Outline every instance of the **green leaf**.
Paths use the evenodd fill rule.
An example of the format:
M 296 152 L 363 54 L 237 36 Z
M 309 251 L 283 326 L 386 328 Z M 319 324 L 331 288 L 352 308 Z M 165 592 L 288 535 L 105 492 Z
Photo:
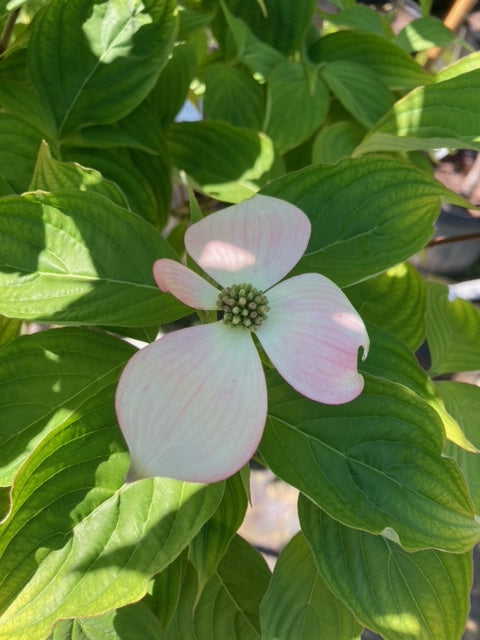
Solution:
M 312 160 L 313 164 L 333 164 L 346 157 L 350 156 L 365 135 L 365 130 L 357 122 L 353 121 L 340 120 L 323 126 L 315 137 L 312 148 Z
M 394 103 L 393 95 L 382 82 L 381 78 L 367 67 L 356 62 L 339 60 L 341 61 L 325 63 L 321 71 L 321 75 L 333 93 L 351 115 L 363 125 L 368 128 L 378 121 L 389 109 Z
M 423 343 L 425 336 L 425 324 L 424 317 L 426 305 L 426 287 L 423 279 L 415 268 L 408 263 L 403 263 L 388 270 L 380 275 L 348 288 L 345 292 L 364 320 L 369 322 L 392 333 L 409 346 L 414 352 Z
M 143 602 L 136 603 L 92 618 L 81 618 L 74 620 L 63 620 L 57 623 L 49 640 L 158 640 L 161 630 L 157 619 Z
M 315 638 L 329 638 L 337 640 L 359 640 L 361 628 L 345 605 L 333 595 L 317 571 L 311 552 L 302 533 L 298 533 L 288 544 L 278 558 L 269 587 L 260 607 L 262 631 L 262 640 L 311 640 Z
M 309 501 L 301 498 L 299 504 L 299 512 L 303 531 L 311 547 L 319 571 L 336 596 L 348 606 L 359 622 L 390 640 L 449 640 L 460 639 L 464 630 L 469 608 L 469 595 L 472 579 L 472 558 L 470 553 L 460 554 L 450 554 L 430 549 L 413 553 L 407 553 L 393 542 L 381 536 L 373 536 L 365 532 L 348 528 L 333 520 Z
M 435 410 L 442 421 L 446 437 L 459 446 L 469 451 L 476 451 L 474 445 L 468 440 L 457 422 L 445 409 L 443 402 L 436 393 L 433 383 L 418 362 L 411 351 L 402 341 L 395 338 L 389 333 L 385 333 L 372 325 L 368 325 L 368 331 L 371 342 L 371 347 L 367 359 L 362 365 L 362 370 L 372 375 L 383 379 L 392 381 L 405 386 L 425 401 Z
M 329 93 L 322 79 L 316 70 L 310 70 L 300 62 L 287 60 L 277 66 L 268 77 L 267 92 L 268 105 L 266 121 L 264 128 L 266 132 L 273 140 L 277 149 L 282 153 L 300 144 L 309 138 L 325 119 L 329 104 Z
M 193 566 L 187 573 L 178 607 L 166 634 L 160 640 L 224 640 L 228 638 L 239 640 L 260 640 L 259 606 L 269 582 L 270 572 L 263 558 L 246 542 L 237 535 L 233 539 L 227 552 L 223 557 L 214 576 L 207 584 L 197 604 L 195 604 L 197 588 L 196 574 Z
M 243 20 L 260 40 L 274 47 L 287 56 L 291 54 L 300 47 L 310 25 L 315 7 L 315 0 L 305 0 L 300 3 L 292 4 L 291 0 L 264 0 L 260 2 L 256 0 L 225 0 L 225 5 L 234 16 Z
M 163 633 L 167 630 L 178 605 L 182 593 L 183 585 L 188 567 L 191 567 L 188 562 L 188 548 L 171 563 L 160 573 L 153 578 L 147 595 L 145 599 L 146 602 L 154 613 L 162 628 Z M 164 637 L 159 633 L 160 638 Z
M 32 81 L 44 104 L 49 106 L 54 118 L 58 132 L 63 134 L 73 131 L 86 124 L 106 124 L 117 120 L 133 110 L 151 91 L 172 50 L 177 26 L 176 15 L 177 3 L 172 0 L 133 0 L 129 3 L 87 0 L 54 0 L 35 15 L 30 39 L 28 65 Z
M 190 85 L 195 76 L 197 69 L 197 60 L 194 46 L 186 42 L 177 42 L 173 49 L 171 57 L 162 71 L 155 87 L 146 100 L 155 117 L 163 127 L 169 126 L 174 120 L 187 98 Z M 184 15 L 186 11 L 182 11 L 180 15 Z
M 154 282 L 152 268 L 154 261 L 161 257 L 175 258 L 173 252 L 157 231 L 141 218 L 95 193 L 66 191 L 53 194 L 35 194 L 5 197 L 0 202 L 0 244 L 1 269 L 0 276 L 0 311 L 3 315 L 30 320 L 41 320 L 51 322 L 130 327 L 159 325 L 189 314 L 189 310 L 168 294 L 162 294 Z
M 0 485 L 10 485 L 17 470 L 25 459 L 49 432 L 77 414 L 92 394 L 99 394 L 116 379 L 129 358 L 133 356 L 135 349 L 127 343 L 104 334 L 85 329 L 73 328 L 64 328 L 23 336 L 6 345 L 0 352 L 0 405 L 4 420 L 0 444 L 2 452 L 0 478 Z
M 128 207 L 125 197 L 118 186 L 113 182 L 104 179 L 98 171 L 86 168 L 77 163 L 67 163 L 56 160 L 52 157 L 47 143 L 43 141 L 38 154 L 34 174 L 30 186 L 30 190 L 56 191 L 66 189 L 75 189 L 94 192 L 104 196 L 120 206 Z
M 236 474 L 226 480 L 224 496 L 217 510 L 211 519 L 207 521 L 201 530 L 190 544 L 189 559 L 197 572 L 198 578 L 198 597 L 216 571 L 219 563 L 226 552 L 232 539 L 244 520 L 248 502 L 240 474 Z
M 21 193 L 27 190 L 31 181 L 35 165 L 35 161 L 42 139 L 42 133 L 35 127 L 19 117 L 5 113 L 0 113 L 0 175 L 10 187 L 12 192 Z
M 480 369 L 480 314 L 476 307 L 470 302 L 460 299 L 449 300 L 448 288 L 444 285 L 430 282 L 427 288 L 427 302 L 425 319 L 427 340 L 431 356 L 431 375 L 465 371 L 471 371 Z
M 472 71 L 480 69 L 480 52 L 476 52 L 461 58 L 455 62 L 437 72 L 434 79 L 436 83 L 442 82 Z
M 387 21 L 371 6 L 356 4 L 334 14 L 330 13 L 323 14 L 326 21 L 331 24 L 349 28 L 359 32 L 370 33 L 383 37 L 388 36 L 390 30 Z
M 296 205 L 308 215 L 312 223 L 312 233 L 306 253 L 295 268 L 294 273 L 321 272 L 341 286 L 354 284 L 396 265 L 423 248 L 432 236 L 434 222 L 439 213 L 441 198 L 465 204 L 464 200 L 432 179 L 422 170 L 396 159 L 367 157 L 369 158 L 347 159 L 333 166 L 315 166 L 284 176 L 268 185 L 263 192 L 286 200 Z
M 164 154 L 154 155 L 134 149 L 123 148 L 81 149 L 63 149 L 64 159 L 77 162 L 97 170 L 107 179 L 116 183 L 127 199 L 130 209 L 140 215 L 153 225 L 160 229 L 164 227 L 169 212 L 171 193 L 171 170 L 170 163 L 166 149 Z
M 314 63 L 321 64 L 342 61 L 356 63 L 368 68 L 378 76 L 386 86 L 392 89 L 409 89 L 431 81 L 432 77 L 404 51 L 383 37 L 372 34 L 359 33 L 352 31 L 340 31 L 323 37 L 313 44 L 308 53 Z
M 397 102 L 387 114 L 376 124 L 356 150 L 356 154 L 361 154 L 382 151 L 399 151 L 445 147 L 480 149 L 480 137 L 478 129 L 478 121 L 480 117 L 480 68 L 425 87 L 419 87 Z
M 46 637 L 53 624 L 61 619 L 97 615 L 139 600 L 145 594 L 150 578 L 172 562 L 215 510 L 223 493 L 223 483 L 206 486 L 156 478 L 122 485 L 128 466 L 128 457 L 124 452 L 113 408 L 113 399 L 116 383 L 92 397 L 78 418 L 61 425 L 41 442 L 18 473 L 14 487 L 12 511 L 0 530 L 0 606 L 2 613 L 0 621 L 0 638 L 20 640 Z
M 442 21 L 432 15 L 411 20 L 394 38 L 393 42 L 410 53 L 427 50 L 433 47 L 442 47 L 451 44 L 455 39 L 455 33 L 445 26 Z
M 202 75 L 202 79 L 206 86 L 203 105 L 205 117 L 209 119 L 226 121 L 236 126 L 250 128 L 254 130 L 260 130 L 263 122 L 265 107 L 265 90 L 248 72 L 244 67 L 223 63 L 216 63 L 206 67 Z
M 475 521 L 473 509 L 463 477 L 453 461 L 442 457 L 444 438 L 442 422 L 436 412 L 421 398 L 404 386 L 386 379 L 365 374 L 365 390 L 357 399 L 345 405 L 333 406 L 318 404 L 300 396 L 273 372 L 267 375 L 269 394 L 269 414 L 260 450 L 264 459 L 275 474 L 304 493 L 330 515 L 347 525 L 377 533 L 383 532 L 409 550 L 433 547 L 458 553 L 471 549 L 478 539 L 480 524 Z
M 467 451 L 452 444 L 447 444 L 446 454 L 454 458 L 465 475 L 476 511 L 480 512 L 480 458 L 478 452 L 480 448 L 480 440 L 478 426 L 478 417 L 480 413 L 480 386 L 453 381 L 437 381 L 435 385 L 436 391 L 445 403 L 445 408 L 459 424 L 466 437 L 476 445 L 477 452 Z
M 262 180 L 274 166 L 274 152 L 272 142 L 267 136 L 250 130 L 233 126 L 225 122 L 204 121 L 204 122 L 183 122 L 172 125 L 168 133 L 169 146 L 173 164 L 179 169 L 184 170 L 192 179 L 198 188 L 207 194 L 222 201 L 236 203 L 252 195 L 258 190 Z M 228 158 L 228 162 L 223 162 L 222 158 Z
M 228 36 L 232 38 L 236 51 L 236 58 L 251 70 L 255 74 L 264 79 L 268 77 L 270 73 L 276 66 L 284 61 L 284 57 L 279 51 L 263 42 L 255 36 L 244 20 L 236 17 L 229 11 L 224 3 L 222 3 L 223 12 L 229 29 Z

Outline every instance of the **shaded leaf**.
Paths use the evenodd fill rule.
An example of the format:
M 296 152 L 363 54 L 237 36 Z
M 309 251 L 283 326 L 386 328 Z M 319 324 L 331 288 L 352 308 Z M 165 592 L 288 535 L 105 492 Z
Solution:
M 342 406 L 321 405 L 300 396 L 275 374 L 268 374 L 269 414 L 260 450 L 263 457 L 274 473 L 297 488 L 333 517 L 349 526 L 365 529 L 373 533 L 386 531 L 406 549 L 413 550 L 431 547 L 457 552 L 469 550 L 479 538 L 480 524 L 475 521 L 473 509 L 463 477 L 452 460 L 442 457 L 444 442 L 443 426 L 436 412 L 424 401 L 406 387 L 382 378 L 365 375 L 365 391 L 355 400 Z
M 274 152 L 271 140 L 266 136 L 244 128 L 234 127 L 225 122 L 204 121 L 206 122 L 185 122 L 172 125 L 168 133 L 168 140 L 173 164 L 187 173 L 201 190 L 213 197 L 226 202 L 236 203 L 254 194 L 258 189 L 263 177 L 267 175 L 274 165 Z
M 34 174 L 30 186 L 30 190 L 58 191 L 64 189 L 77 189 L 81 191 L 91 191 L 107 197 L 113 202 L 124 207 L 128 207 L 125 197 L 118 186 L 109 180 L 105 180 L 98 171 L 84 167 L 77 163 L 67 163 L 56 160 L 52 157 L 48 144 L 43 141 L 38 154 Z
M 471 303 L 460 298 L 449 300 L 448 288 L 444 285 L 438 283 L 430 282 L 427 287 L 427 302 L 425 320 L 427 339 L 431 357 L 431 375 L 446 373 L 476 370 L 480 369 L 480 314 L 477 308 Z
M 451 44 L 455 38 L 455 33 L 445 26 L 441 20 L 433 16 L 426 16 L 412 20 L 394 38 L 395 43 L 410 53 L 422 51 L 435 47 L 442 47 Z
M 310 58 L 318 64 L 342 61 L 356 63 L 368 68 L 378 76 L 386 86 L 392 89 L 409 89 L 431 81 L 432 77 L 404 51 L 383 37 L 372 34 L 359 33 L 352 31 L 339 31 L 323 37 L 313 44 L 309 51 Z
M 435 385 L 436 391 L 445 403 L 445 408 L 459 424 L 465 434 L 477 447 L 477 452 L 471 452 L 448 443 L 446 449 L 446 454 L 453 457 L 465 475 L 476 511 L 480 512 L 480 457 L 478 453 L 480 446 L 480 438 L 478 426 L 478 417 L 480 413 L 480 386 L 453 381 L 437 381 Z
M 34 171 L 35 161 L 42 139 L 42 133 L 35 127 L 19 117 L 5 113 L 0 113 L 0 176 L 8 185 L 13 193 L 22 193 L 28 189 Z
M 470 553 L 460 554 L 450 554 L 431 549 L 409 554 L 387 538 L 348 528 L 330 518 L 307 499 L 301 498 L 299 502 L 299 513 L 303 531 L 312 549 L 315 560 L 321 575 L 337 597 L 347 606 L 362 624 L 391 640 L 452 640 L 461 638 L 467 619 L 469 607 L 469 595 L 472 579 L 472 557 Z
M 177 610 L 168 630 L 162 640 L 223 640 L 230 638 L 237 640 L 260 640 L 259 606 L 268 585 L 270 572 L 263 558 L 246 542 L 237 535 L 233 539 L 227 552 L 223 557 L 214 576 L 207 584 L 195 606 L 197 589 L 196 574 L 193 568 L 187 572 Z
M 305 66 L 299 62 L 287 60 L 275 67 L 268 78 L 267 91 L 268 109 L 264 128 L 266 132 L 273 140 L 278 150 L 282 153 L 300 144 L 309 138 L 325 119 L 329 104 L 329 94 L 327 88 L 318 73 L 307 70 Z
M 361 125 L 354 121 L 339 120 L 339 121 L 324 125 L 316 136 L 312 148 L 312 162 L 315 164 L 334 164 L 345 157 L 350 156 L 365 135 L 365 130 Z
M 382 82 L 378 75 L 363 65 L 350 61 L 340 61 L 326 63 L 321 71 L 321 76 L 325 81 L 332 92 L 357 121 L 368 128 L 378 121 L 394 103 L 393 95 Z
M 271 582 L 260 607 L 262 630 L 262 640 L 311 640 L 315 638 L 331 638 L 337 640 L 356 640 L 360 638 L 361 628 L 345 605 L 333 595 L 317 571 L 311 552 L 302 533 L 298 533 L 288 544 L 281 553 L 276 563 Z

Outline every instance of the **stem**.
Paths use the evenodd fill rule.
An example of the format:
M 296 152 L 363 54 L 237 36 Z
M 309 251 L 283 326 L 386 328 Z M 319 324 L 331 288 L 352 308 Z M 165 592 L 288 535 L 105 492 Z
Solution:
M 469 234 L 465 234 L 452 237 L 440 237 L 433 240 L 425 246 L 430 247 L 444 244 L 464 241 L 476 239 L 480 239 L 480 231 L 473 233 Z
M 6 22 L 2 33 L 0 37 L 0 57 L 3 55 L 7 48 L 15 26 L 16 21 L 20 12 L 20 7 L 10 13 Z

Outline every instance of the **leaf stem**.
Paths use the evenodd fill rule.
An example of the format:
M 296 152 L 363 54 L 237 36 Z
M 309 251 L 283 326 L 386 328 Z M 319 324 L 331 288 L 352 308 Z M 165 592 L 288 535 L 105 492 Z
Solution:
M 0 37 L 0 57 L 2 57 L 5 52 L 7 48 L 15 26 L 16 21 L 20 12 L 21 7 L 19 7 L 10 13 L 6 22 L 2 33 Z

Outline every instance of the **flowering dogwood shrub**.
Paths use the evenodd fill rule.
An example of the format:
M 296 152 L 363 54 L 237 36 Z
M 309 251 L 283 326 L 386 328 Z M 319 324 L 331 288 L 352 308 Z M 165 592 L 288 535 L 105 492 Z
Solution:
M 91 638 L 159 640 L 352 640 L 367 626 L 387 640 L 460 639 L 467 620 L 472 579 L 472 549 L 480 538 L 479 387 L 451 375 L 480 369 L 480 318 L 476 305 L 449 295 L 448 285 L 425 278 L 409 261 L 429 245 L 442 204 L 473 205 L 435 180 L 432 158 L 435 148 L 480 149 L 480 53 L 453 60 L 448 46 L 456 38 L 420 5 L 423 15 L 395 34 L 388 19 L 364 5 L 338 0 L 325 15 L 314 0 L 0 0 L 0 640 Z M 299 532 L 288 542 L 271 571 L 258 551 L 237 533 L 247 510 L 251 461 L 298 490 Z M 445 45 L 447 65 L 427 68 L 425 50 Z M 428 348 L 428 363 L 417 358 L 419 347 Z

